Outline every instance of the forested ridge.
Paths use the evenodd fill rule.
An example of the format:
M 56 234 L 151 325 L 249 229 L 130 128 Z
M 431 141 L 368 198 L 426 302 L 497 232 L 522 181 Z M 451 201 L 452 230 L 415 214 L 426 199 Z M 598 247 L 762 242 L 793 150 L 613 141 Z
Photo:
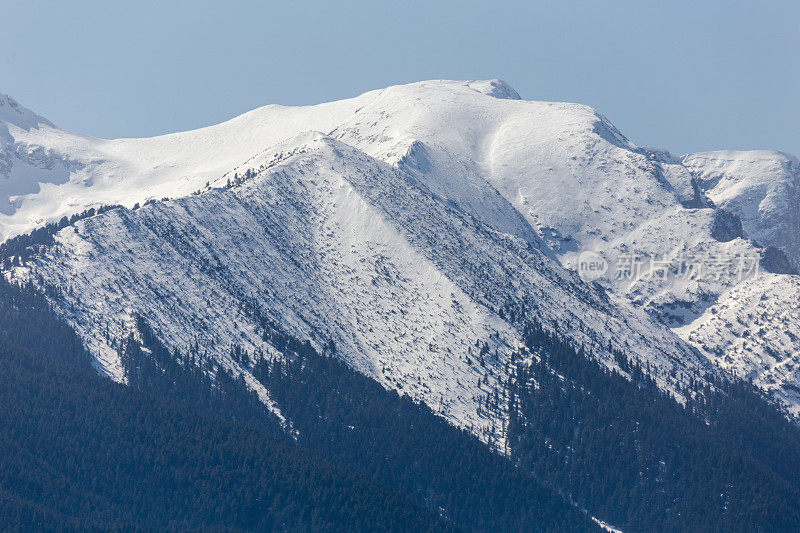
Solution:
M 299 447 L 273 425 L 231 421 L 224 411 L 211 412 L 209 406 L 223 407 L 226 401 L 198 387 L 198 407 L 149 394 L 145 390 L 118 385 L 96 374 L 76 335 L 52 314 L 38 294 L 0 281 L 0 428 L 0 525 L 29 530 L 247 529 L 270 530 L 449 530 L 453 526 L 397 491 L 378 485 Z
M 555 332 L 529 322 L 524 333 L 525 347 L 517 355 L 504 385 L 483 397 L 483 411 L 509 421 L 505 451 L 512 461 L 488 452 L 486 446 L 438 418 L 427 407 L 389 390 L 351 369 L 335 357 L 321 355 L 307 343 L 296 340 L 270 321 L 262 322 L 265 337 L 281 349 L 285 357 L 271 361 L 233 347 L 233 358 L 252 370 L 293 425 L 301 444 L 382 484 L 397 488 L 467 529 L 521 530 L 535 523 L 542 527 L 559 527 L 561 515 L 551 522 L 542 519 L 541 509 L 562 509 L 549 495 L 558 493 L 584 510 L 628 531 L 671 530 L 792 531 L 800 525 L 800 432 L 763 393 L 739 381 L 718 381 L 682 406 L 659 389 L 645 368 L 618 351 L 613 355 L 629 379 L 597 362 L 590 351 L 573 345 Z M 143 339 L 151 339 L 146 351 L 132 350 L 141 360 L 135 367 L 168 358 L 168 353 L 142 320 Z M 221 383 L 233 383 L 228 376 Z
M 518 530 L 569 531 L 597 529 L 588 516 L 466 434 L 451 427 L 425 407 L 387 391 L 337 361 L 310 353 L 294 353 L 308 344 L 287 341 L 287 356 L 305 364 L 306 374 L 260 361 L 258 372 L 277 392 L 288 412 L 301 438 L 295 443 L 240 380 L 194 355 L 168 351 L 140 317 L 137 335 L 124 339 L 120 348 L 130 386 L 119 385 L 97 375 L 74 332 L 51 312 L 41 295 L 0 280 L 0 422 L 6 430 L 0 436 L 0 523 L 43 530 L 91 529 L 378 530 Z M 354 422 L 371 430 L 342 442 L 341 433 Z M 330 423 L 319 423 L 313 409 L 328 410 Z M 300 401 L 288 391 L 316 393 Z M 355 407 L 358 412 L 351 417 L 338 409 Z M 340 394 L 345 400 L 325 405 Z
M 529 473 L 519 469 L 471 435 L 448 424 L 425 405 L 385 389 L 376 382 L 353 370 L 336 358 L 321 355 L 306 342 L 300 342 L 271 322 L 263 321 L 264 335 L 283 351 L 283 358 L 269 361 L 233 346 L 232 357 L 242 365 L 253 365 L 253 375 L 265 386 L 285 417 L 290 421 L 291 430 L 301 447 L 342 467 L 409 496 L 418 504 L 441 516 L 451 525 L 468 531 L 579 531 L 597 529 L 589 517 L 551 489 L 545 487 Z M 148 326 L 144 317 L 137 318 L 138 335 L 128 337 L 123 348 L 123 359 L 130 384 L 182 402 L 200 401 L 228 416 L 258 424 L 265 423 L 263 407 L 245 385 L 201 353 L 200 346 L 185 354 L 168 350 Z M 196 385 L 207 380 L 210 373 L 214 374 L 214 384 L 198 394 Z
M 616 352 L 616 359 L 630 376 L 631 380 L 594 362 L 590 351 L 574 346 L 556 334 L 534 325 L 525 330 L 526 351 L 541 355 L 541 360 L 517 363 L 504 391 L 509 401 L 509 444 L 511 459 L 521 468 L 535 473 L 536 478 L 570 495 L 578 504 L 627 531 L 669 530 L 742 531 L 797 531 L 800 527 L 800 432 L 765 395 L 746 383 L 735 381 L 719 381 L 682 406 L 660 390 L 645 369 Z

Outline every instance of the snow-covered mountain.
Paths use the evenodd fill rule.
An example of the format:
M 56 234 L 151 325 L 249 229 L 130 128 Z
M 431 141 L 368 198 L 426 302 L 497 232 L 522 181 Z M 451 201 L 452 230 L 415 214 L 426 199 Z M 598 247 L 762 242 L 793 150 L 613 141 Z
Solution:
M 233 344 L 274 357 L 280 352 L 261 333 L 264 319 L 284 324 L 294 336 L 341 357 L 364 374 L 427 403 L 455 423 L 483 437 L 502 436 L 503 422 L 480 412 L 479 398 L 504 378 L 527 321 L 535 321 L 589 348 L 609 367 L 617 367 L 612 351 L 620 350 L 651 368 L 661 388 L 682 399 L 689 385 L 726 370 L 753 380 L 797 411 L 800 398 L 787 392 L 800 385 L 792 372 L 800 351 L 798 336 L 778 334 L 792 316 L 775 293 L 797 282 L 781 265 L 797 265 L 797 160 L 781 154 L 700 154 L 683 158 L 632 144 L 597 111 L 582 105 L 525 101 L 503 81 L 435 81 L 385 88 L 348 100 L 300 108 L 266 106 L 216 126 L 148 139 L 101 140 L 65 132 L 4 96 L 0 108 L 0 228 L 4 240 L 94 206 L 120 204 L 126 207 L 76 222 L 57 233 L 54 246 L 6 274 L 62 288 L 54 307 L 77 328 L 105 373 L 123 380 L 115 342 L 130 329 L 133 316 L 142 313 L 170 348 L 200 344 L 270 401 L 246 368 L 227 355 Z M 711 276 L 685 276 L 678 269 L 687 256 L 707 262 L 716 257 L 754 259 L 759 268 L 742 273 L 726 266 Z M 736 343 L 741 330 L 720 314 L 736 314 L 742 290 L 762 302 L 759 330 L 745 320 L 749 342 Z M 593 251 L 612 267 L 595 283 L 585 283 L 573 272 L 585 250 Z M 629 276 L 615 276 L 618 265 L 634 256 L 648 261 Z
M 153 203 L 135 210 L 118 210 L 80 221 L 59 233 L 55 245 L 29 265 L 15 271 L 61 288 L 55 306 L 83 336 L 105 371 L 117 380 L 124 379 L 114 341 L 129 332 L 135 314 L 143 314 L 168 346 L 182 350 L 199 343 L 231 372 L 244 377 L 269 403 L 266 391 L 230 355 L 230 346 L 239 345 L 250 353 L 276 357 L 280 351 L 262 336 L 262 320 L 283 324 L 294 337 L 310 341 L 318 350 L 334 352 L 366 375 L 434 407 L 457 424 L 494 437 L 501 421 L 479 416 L 480 397 L 504 379 L 513 353 L 521 348 L 521 316 L 564 331 L 576 343 L 602 346 L 598 353 L 608 366 L 617 366 L 607 346 L 613 346 L 650 365 L 662 386 L 680 398 L 681 388 L 713 371 L 703 358 L 640 311 L 617 305 L 526 241 L 496 231 L 438 200 L 408 175 L 326 135 L 305 133 L 246 163 L 254 170 L 240 168 L 234 173 L 248 176 L 243 183 L 175 200 Z

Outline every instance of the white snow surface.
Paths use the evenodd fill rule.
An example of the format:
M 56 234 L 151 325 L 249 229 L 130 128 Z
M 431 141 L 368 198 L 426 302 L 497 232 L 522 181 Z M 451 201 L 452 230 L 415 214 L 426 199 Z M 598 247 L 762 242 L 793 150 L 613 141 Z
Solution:
M 800 381 L 782 373 L 779 387 L 770 384 L 771 367 L 790 355 L 795 346 L 772 332 L 782 327 L 782 304 L 764 307 L 763 328 L 752 331 L 747 349 L 734 348 L 738 329 L 709 315 L 752 292 L 767 301 L 796 282 L 793 276 L 761 273 L 751 279 L 691 280 L 642 274 L 632 279 L 601 279 L 607 295 L 570 274 L 581 250 L 595 250 L 613 263 L 626 253 L 676 258 L 685 253 L 759 255 L 768 244 L 782 250 L 791 263 L 798 266 L 798 159 L 775 152 L 718 152 L 677 157 L 658 149 L 637 147 L 595 110 L 578 104 L 525 101 L 503 81 L 437 81 L 389 87 L 351 99 L 305 107 L 265 106 L 213 127 L 145 139 L 101 140 L 64 131 L 5 97 L 0 97 L 0 237 L 5 239 L 94 206 L 162 200 L 136 210 L 116 210 L 79 222 L 58 234 L 56 247 L 14 275 L 41 274 L 47 282 L 72 289 L 58 309 L 75 324 L 107 373 L 120 380 L 119 362 L 101 334 L 109 321 L 117 334 L 125 331 L 125 317 L 144 312 L 169 344 L 186 347 L 199 334 L 225 358 L 231 342 L 278 356 L 263 342 L 245 308 L 256 300 L 259 310 L 288 325 L 292 333 L 321 347 L 330 340 L 353 367 L 430 405 L 455 422 L 487 437 L 500 424 L 477 416 L 480 371 L 464 363 L 477 341 L 491 343 L 498 360 L 488 373 L 499 380 L 507 354 L 519 344 L 519 330 L 498 312 L 505 305 L 524 303 L 543 323 L 556 324 L 578 342 L 609 341 L 656 368 L 661 386 L 677 394 L 676 383 L 713 370 L 708 360 L 775 393 L 789 408 L 797 410 L 800 398 L 789 393 Z M 721 239 L 715 229 L 720 207 L 740 218 L 744 232 Z M 238 187 L 222 187 L 250 169 L 257 175 Z M 735 349 L 735 365 L 719 356 Z
M 774 151 L 721 151 L 692 154 L 686 157 L 683 163 L 696 177 L 708 196 L 716 205 L 733 213 L 739 217 L 748 236 L 762 244 L 775 246 L 783 251 L 796 269 L 800 270 L 800 164 L 796 156 Z

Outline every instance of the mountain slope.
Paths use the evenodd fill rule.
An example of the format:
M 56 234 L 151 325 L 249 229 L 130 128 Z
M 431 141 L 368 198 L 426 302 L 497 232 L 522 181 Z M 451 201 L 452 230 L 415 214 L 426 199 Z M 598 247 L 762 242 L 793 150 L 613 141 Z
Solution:
M 577 344 L 598 345 L 597 355 L 611 367 L 618 366 L 610 347 L 625 351 L 628 356 L 652 367 L 653 375 L 664 388 L 680 398 L 687 384 L 715 371 L 706 360 L 643 314 L 612 302 L 602 293 L 586 285 L 530 243 L 494 231 L 440 202 L 409 176 L 328 137 L 310 133 L 278 147 L 278 152 L 249 162 L 256 170 L 238 169 L 246 179 L 239 184 L 179 200 L 154 203 L 133 211 L 118 209 L 76 223 L 58 233 L 55 245 L 12 274 L 60 288 L 54 305 L 82 335 L 105 371 L 119 381 L 124 376 L 113 340 L 128 335 L 134 315 L 143 314 L 168 346 L 182 350 L 199 342 L 230 371 L 245 378 L 269 403 L 267 395 L 244 367 L 228 356 L 233 345 L 274 358 L 280 353 L 263 335 L 263 320 L 285 324 L 291 334 L 325 352 L 335 354 L 366 375 L 427 403 L 460 427 L 468 427 L 483 438 L 502 438 L 503 421 L 479 413 L 480 396 L 504 380 L 511 353 L 521 345 L 521 328 L 531 318 L 550 327 L 570 326 L 569 337 Z
M 42 298 L 4 282 L 0 282 L 0 375 L 4 376 L 0 394 L 0 418 L 5 429 L 0 439 L 3 461 L 0 470 L 0 516 L 4 525 L 48 531 L 68 530 L 229 528 L 301 530 L 314 529 L 337 530 L 380 527 L 403 528 L 413 524 L 425 530 L 443 530 L 449 525 L 409 499 L 300 450 L 289 438 L 267 425 L 249 420 L 247 425 L 222 419 L 196 405 L 179 405 L 164 398 L 154 398 L 104 379 L 94 373 L 76 335 L 50 312 Z M 196 389 L 198 401 L 204 393 Z
M 185 360 L 176 365 L 169 363 L 170 354 L 149 334 L 139 331 L 144 344 L 129 338 L 124 348 L 144 355 L 130 360 L 127 370 L 140 376 L 126 387 L 96 375 L 75 333 L 53 314 L 40 294 L 0 281 L 0 416 L 4 429 L 0 438 L 0 521 L 7 527 L 33 528 L 40 531 L 133 529 L 215 529 L 301 531 L 403 530 L 438 531 L 478 530 L 585 531 L 598 530 L 587 516 L 475 440 L 434 416 L 429 410 L 391 394 L 369 380 L 334 364 L 321 375 L 308 371 L 303 383 L 285 376 L 285 384 L 309 392 L 308 379 L 339 379 L 339 390 L 346 391 L 348 381 L 358 386 L 347 391 L 350 410 L 341 413 L 329 408 L 328 424 L 353 423 L 353 406 L 369 412 L 372 453 L 381 457 L 384 471 L 355 467 L 333 457 L 330 449 L 315 450 L 311 443 L 293 441 L 236 380 L 218 380 L 214 386 L 204 378 L 205 371 Z M 363 457 L 364 446 L 350 449 Z M 402 447 L 392 439 L 402 432 Z
M 701 316 L 678 331 L 680 335 L 699 347 L 707 356 L 722 368 L 757 385 L 777 397 L 795 416 L 799 415 L 800 395 L 800 328 L 800 281 L 797 276 L 767 275 L 733 287 Z
M 235 118 L 225 123 L 194 131 L 146 139 L 103 140 L 76 134 L 60 129 L 14 102 L 13 112 L 10 98 L 2 96 L 0 100 L 10 104 L 0 108 L 10 109 L 0 119 L 8 133 L 0 137 L 0 181 L 0 234 L 5 238 L 26 232 L 45 223 L 104 204 L 123 204 L 129 207 L 148 200 L 187 195 L 202 187 L 210 179 L 217 179 L 229 170 L 271 145 L 308 130 L 329 131 L 372 97 L 368 93 L 356 99 L 305 108 L 268 106 Z
M 709 198 L 718 206 L 731 212 L 738 216 L 747 235 L 762 244 L 774 246 L 782 250 L 796 270 L 800 268 L 800 182 L 800 163 L 796 157 L 783 153 L 771 151 L 754 151 L 738 152 L 724 151 L 693 154 L 686 157 L 683 163 L 692 173 Z

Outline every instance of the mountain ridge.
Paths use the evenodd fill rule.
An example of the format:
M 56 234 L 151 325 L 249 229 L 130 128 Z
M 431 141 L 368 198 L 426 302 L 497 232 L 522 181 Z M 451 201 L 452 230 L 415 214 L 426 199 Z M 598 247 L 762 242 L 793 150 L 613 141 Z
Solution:
M 7 173 L 0 189 L 9 201 L 0 211 L 4 238 L 95 206 L 118 203 L 130 209 L 142 204 L 209 194 L 273 164 L 266 159 L 285 157 L 279 153 L 299 149 L 302 139 L 331 139 L 345 144 L 351 159 L 359 160 L 361 154 L 389 167 L 375 172 L 401 180 L 412 180 L 436 201 L 497 232 L 520 238 L 548 259 L 575 270 L 581 251 L 593 249 L 613 265 L 632 252 L 650 258 L 660 254 L 675 262 L 686 252 L 710 258 L 723 255 L 763 258 L 769 245 L 793 260 L 792 241 L 784 242 L 762 229 L 766 222 L 748 215 L 743 207 L 718 192 L 720 180 L 709 176 L 701 155 L 680 158 L 634 145 L 596 110 L 577 104 L 522 101 L 511 87 L 499 80 L 458 82 L 435 80 L 371 91 L 351 99 L 305 107 L 265 106 L 215 126 L 147 139 L 102 140 L 71 134 L 46 123 L 28 130 L 12 127 L 15 136 L 0 149 Z M 702 338 L 691 323 L 717 324 L 707 319 L 714 303 L 743 281 L 732 276 L 711 280 L 663 279 L 642 271 L 630 279 L 605 278 L 597 281 L 614 300 L 614 309 L 641 308 L 685 338 L 692 346 L 671 347 L 690 368 L 705 364 L 691 354 L 695 348 L 714 361 L 707 346 L 714 334 Z M 720 240 L 718 202 L 734 217 L 742 221 L 743 233 Z M 785 217 L 789 229 L 798 224 L 780 201 L 772 201 L 770 216 Z M 763 188 L 756 179 L 754 186 L 777 198 L 794 198 L 792 187 Z M 394 225 L 406 216 L 401 208 L 391 211 Z M 800 411 L 800 403 L 788 399 L 787 408 Z M 66 228 L 58 239 L 62 246 L 72 229 Z M 771 343 L 765 335 L 759 345 L 768 352 Z M 574 285 L 572 298 L 588 293 Z M 380 195 L 371 198 L 372 209 L 384 199 Z M 796 159 L 786 158 L 789 175 Z M 38 192 L 29 190 L 42 175 Z M 340 157 L 335 147 L 329 158 Z M 414 221 L 423 229 L 427 220 Z M 106 349 L 108 362 L 115 355 Z

